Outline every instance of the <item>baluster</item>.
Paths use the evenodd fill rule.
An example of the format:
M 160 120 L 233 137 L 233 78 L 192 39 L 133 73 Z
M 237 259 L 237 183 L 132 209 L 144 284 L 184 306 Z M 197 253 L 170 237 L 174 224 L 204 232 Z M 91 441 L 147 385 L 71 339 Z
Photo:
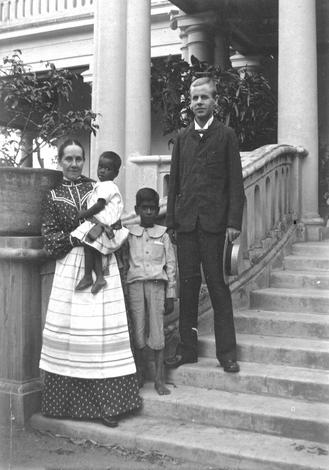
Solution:
M 39 0 L 39 11 L 40 15 L 44 15 L 48 13 L 49 5 L 49 0 Z
M 10 6 L 9 1 L 5 1 L 4 4 L 4 21 L 8 21 L 9 17 L 9 8 Z
M 28 17 L 33 17 L 35 14 L 36 7 L 35 2 L 35 0 L 25 0 L 25 16 Z
M 272 222 L 272 213 L 271 192 L 271 181 L 269 177 L 266 178 L 265 189 L 265 199 L 266 203 L 265 210 L 265 219 L 266 223 L 265 228 L 267 234 L 271 228 Z
M 7 12 L 8 7 L 8 3 L 7 0 L 5 0 L 1 2 L 0 7 L 0 18 L 1 22 L 5 22 L 7 19 L 8 10 Z
M 248 249 L 249 249 L 253 246 L 255 239 L 255 226 L 254 222 L 255 218 L 255 210 L 254 191 L 254 187 L 253 185 L 246 190 L 247 208 L 247 231 Z
M 290 169 L 288 165 L 286 169 L 285 188 L 285 209 L 286 214 L 290 214 L 291 212 L 289 205 L 289 185 L 290 173 Z
M 254 213 L 255 217 L 254 222 L 255 226 L 254 239 L 257 246 L 259 246 L 262 238 L 262 220 L 263 216 L 262 209 L 261 198 L 260 189 L 259 185 L 256 185 L 254 189 Z
M 66 0 L 57 0 L 57 10 L 58 12 L 62 12 L 66 10 Z
M 18 19 L 21 19 L 25 17 L 25 0 L 17 0 L 16 3 L 16 14 Z
M 75 0 L 67 0 L 66 5 L 67 10 L 69 11 L 75 8 Z
M 57 0 L 48 0 L 48 12 L 51 13 L 55 13 L 57 9 Z
M 12 20 L 16 19 L 16 2 L 15 0 L 11 0 L 8 4 L 8 20 Z
M 247 230 L 248 224 L 247 219 L 248 209 L 248 205 L 246 197 L 245 199 L 243 212 L 242 225 L 242 229 L 241 234 L 239 239 L 240 243 L 240 249 L 242 254 L 242 258 L 249 260 L 248 251 L 249 244 L 248 239 L 248 228 Z

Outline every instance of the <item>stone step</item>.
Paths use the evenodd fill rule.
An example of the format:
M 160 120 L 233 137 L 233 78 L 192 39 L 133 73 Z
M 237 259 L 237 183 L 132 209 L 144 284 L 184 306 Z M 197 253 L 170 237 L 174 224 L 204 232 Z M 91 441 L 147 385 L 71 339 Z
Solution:
M 309 289 L 307 288 L 316 289 L 329 289 L 329 272 L 323 271 L 293 271 L 281 270 L 279 271 L 272 271 L 270 278 L 270 286 L 277 288 L 292 288 Z
M 325 258 L 329 258 L 329 243 L 328 239 L 323 241 L 306 242 L 296 243 L 292 245 L 292 255 L 311 256 L 316 256 Z
M 283 266 L 285 270 L 304 271 L 308 271 L 317 270 L 324 271 L 328 272 L 329 268 L 329 259 L 325 258 L 313 256 L 305 256 L 289 255 L 284 258 L 283 262 Z
M 329 314 L 329 290 L 313 289 L 295 289 L 273 288 L 264 288 L 266 289 L 257 290 L 250 292 L 250 307 L 256 309 L 271 310 L 295 312 Z
M 328 444 L 329 438 L 329 405 L 325 403 L 303 401 L 272 396 L 241 393 L 218 390 L 202 389 L 186 385 L 169 386 L 172 394 L 160 397 L 155 391 L 152 383 L 146 383 L 143 388 L 141 393 L 144 399 L 143 414 L 155 417 L 164 417 L 179 420 L 183 420 L 200 424 L 238 429 L 299 439 L 312 440 Z
M 288 397 L 292 397 L 297 399 L 329 402 L 329 376 L 328 371 L 317 369 L 312 369 L 296 367 L 291 367 L 284 365 L 264 364 L 244 362 L 240 362 L 240 372 L 236 374 L 225 373 L 218 363 L 216 359 L 200 357 L 198 363 L 186 364 L 176 369 L 167 370 L 167 383 L 186 385 L 210 389 L 224 390 L 230 392 L 239 392 L 263 394 L 268 394 L 273 396 Z
M 37 430 L 76 439 L 87 439 L 106 446 L 117 446 L 169 455 L 178 459 L 183 459 L 191 462 L 191 470 L 195 468 L 196 463 L 226 470 L 325 470 L 329 468 L 328 446 L 316 442 L 286 438 L 225 428 L 213 427 L 185 421 L 176 421 L 162 417 L 154 418 L 141 415 L 128 417 L 122 420 L 117 428 L 107 428 L 101 424 L 90 422 L 50 419 L 37 414 L 31 418 L 31 425 Z
M 271 364 L 284 364 L 290 366 L 329 370 L 329 341 L 300 338 L 280 337 L 260 335 L 237 334 L 237 345 L 238 359 L 242 361 Z M 199 356 L 214 358 L 216 357 L 214 335 L 200 336 L 198 342 L 198 352 Z
M 249 334 L 256 334 L 274 336 L 283 336 L 325 339 L 329 338 L 329 316 L 321 314 L 288 312 L 263 310 L 242 310 L 234 312 L 234 318 L 237 332 Z

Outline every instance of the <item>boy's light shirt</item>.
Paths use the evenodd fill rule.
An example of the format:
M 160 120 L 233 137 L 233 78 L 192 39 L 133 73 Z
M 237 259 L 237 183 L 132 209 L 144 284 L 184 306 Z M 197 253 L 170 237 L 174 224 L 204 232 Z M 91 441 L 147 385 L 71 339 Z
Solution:
M 204 127 L 202 127 L 198 124 L 196 120 L 194 120 L 195 130 L 205 130 L 209 128 L 212 123 L 214 119 L 214 116 L 211 116 L 209 120 L 207 122 Z
M 157 280 L 163 280 L 167 282 L 166 289 L 166 298 L 176 298 L 176 259 L 174 249 L 164 226 L 156 225 L 146 228 L 139 225 L 134 225 L 129 228 L 128 242 L 129 246 L 129 267 L 127 275 L 127 283 L 131 283 L 136 281 Z

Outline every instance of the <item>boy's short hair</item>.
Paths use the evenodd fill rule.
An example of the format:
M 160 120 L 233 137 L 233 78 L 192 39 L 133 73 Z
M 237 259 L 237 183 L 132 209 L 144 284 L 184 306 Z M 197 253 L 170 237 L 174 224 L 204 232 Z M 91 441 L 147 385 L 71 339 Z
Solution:
M 212 77 L 208 76 L 204 76 L 206 77 L 201 77 L 194 80 L 191 84 L 190 89 L 190 93 L 192 92 L 192 88 L 203 85 L 208 84 L 212 90 L 213 97 L 215 97 L 217 93 L 217 89 L 215 80 Z
M 156 204 L 158 208 L 159 206 L 159 195 L 154 189 L 145 187 L 147 188 L 142 188 L 136 192 L 136 207 L 138 207 L 145 201 L 154 201 Z
M 99 159 L 104 158 L 106 158 L 112 161 L 116 170 L 119 171 L 120 167 L 121 167 L 122 161 L 119 155 L 116 153 L 112 151 L 105 151 L 100 155 Z

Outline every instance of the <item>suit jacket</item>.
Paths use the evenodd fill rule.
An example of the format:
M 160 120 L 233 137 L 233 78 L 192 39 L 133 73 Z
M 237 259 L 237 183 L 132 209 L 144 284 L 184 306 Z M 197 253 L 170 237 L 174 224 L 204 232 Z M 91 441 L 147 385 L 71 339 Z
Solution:
M 213 233 L 224 231 L 229 227 L 241 230 L 243 208 L 244 202 L 244 192 L 241 163 L 236 135 L 232 129 L 224 125 L 215 119 L 200 140 L 200 134 L 194 128 L 194 123 L 180 131 L 174 145 L 172 156 L 169 186 L 166 223 L 168 228 L 173 228 L 181 232 L 194 231 L 198 218 L 203 229 Z

